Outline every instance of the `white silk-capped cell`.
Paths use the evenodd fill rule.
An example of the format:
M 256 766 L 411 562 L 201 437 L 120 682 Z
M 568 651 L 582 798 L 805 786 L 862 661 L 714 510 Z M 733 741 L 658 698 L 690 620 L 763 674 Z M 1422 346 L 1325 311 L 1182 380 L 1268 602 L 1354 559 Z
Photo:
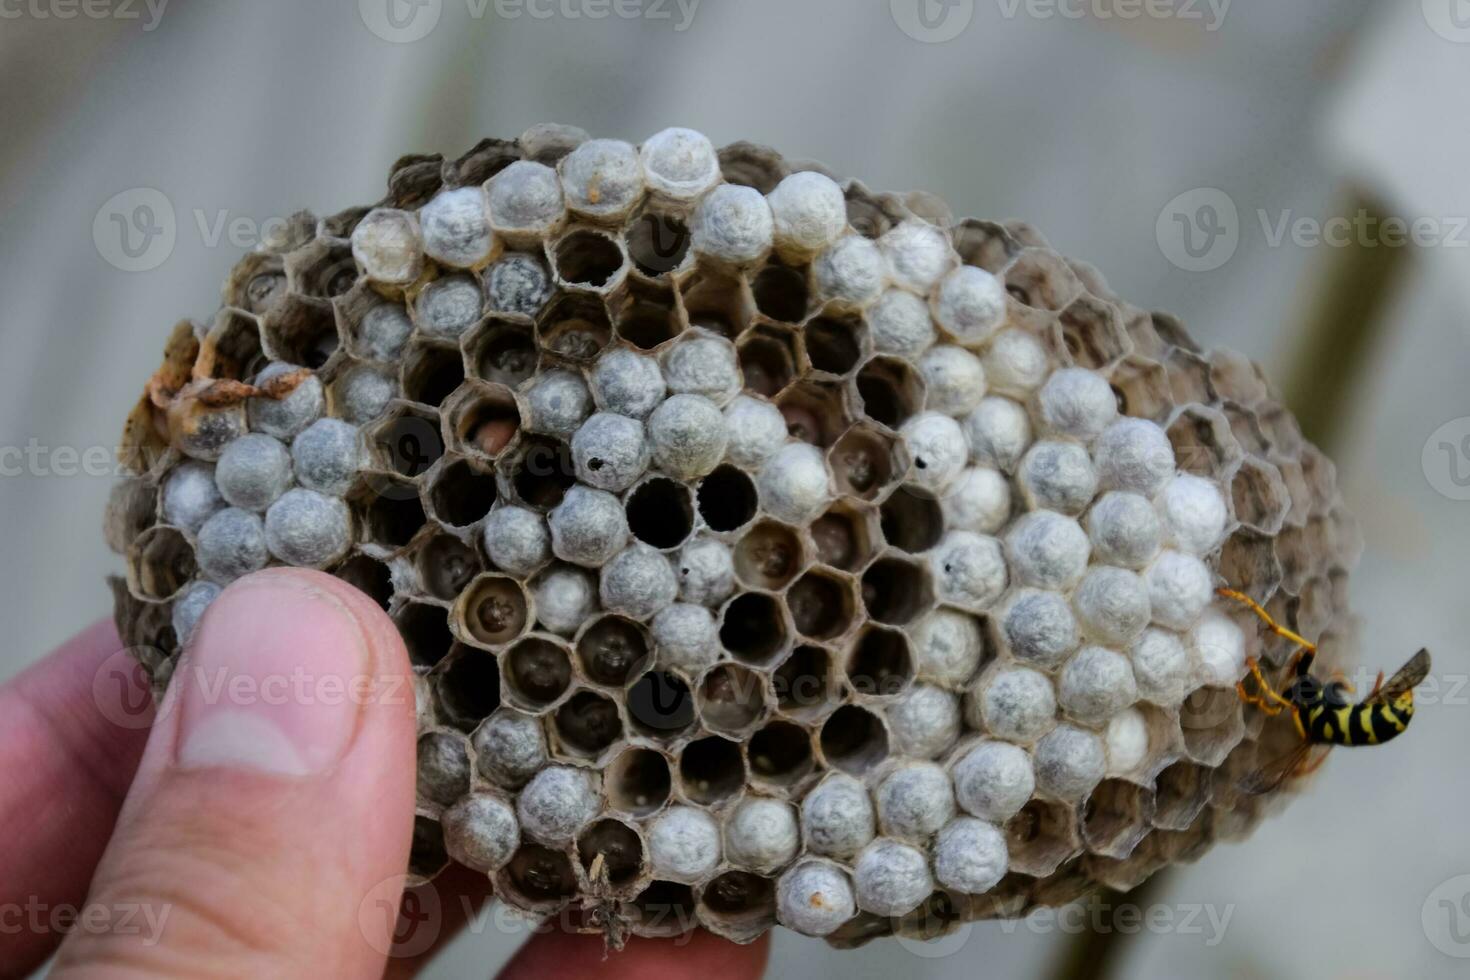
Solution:
M 968 351 L 953 345 L 938 345 L 925 352 L 920 359 L 920 371 L 925 381 L 927 410 L 957 417 L 966 415 L 976 408 L 986 393 L 985 375 L 980 360 Z
M 641 147 L 640 156 L 647 186 L 656 193 L 678 201 L 694 200 L 715 185 L 720 179 L 720 165 L 715 148 L 707 137 L 694 130 L 672 126 L 652 136 Z
M 1158 624 L 1177 630 L 1186 630 L 1195 623 L 1214 597 L 1212 576 L 1207 566 L 1193 555 L 1171 550 L 1164 550 L 1145 572 L 1153 618 Z
M 1005 540 L 1012 578 L 1017 583 L 1043 589 L 1065 589 L 1075 585 L 1086 571 L 1090 554 L 1090 542 L 1079 524 L 1070 518 L 1054 512 L 1042 510 L 1027 514 L 1012 524 Z
M 1088 532 L 1095 558 L 1109 564 L 1136 570 L 1147 566 L 1159 552 L 1162 539 L 1162 527 L 1155 508 L 1147 499 L 1137 494 L 1114 491 L 1103 495 L 1091 507 L 1084 522 Z
M 863 307 L 874 301 L 883 293 L 887 280 L 887 267 L 886 260 L 877 244 L 863 236 L 850 234 L 840 239 L 820 255 L 813 263 L 813 273 L 818 296 L 852 307 Z
M 1135 773 L 1147 757 L 1149 748 L 1149 729 L 1147 720 L 1141 711 L 1135 708 L 1128 708 L 1113 716 L 1108 723 L 1104 737 L 1109 774 L 1120 776 Z
M 715 188 L 701 200 L 694 216 L 692 227 L 692 246 L 695 251 L 717 261 L 735 265 L 749 265 L 768 253 L 773 243 L 773 221 L 771 209 L 765 197 L 756 189 L 726 183 Z
M 948 273 L 939 284 L 933 307 L 935 319 L 949 336 L 965 346 L 978 346 L 988 340 L 1004 323 L 1006 314 L 1006 292 L 999 278 L 984 270 L 973 266 L 964 265 Z
M 1092 725 L 1103 723 L 1137 700 L 1137 690 L 1130 663 L 1126 657 L 1115 651 L 1099 646 L 1089 646 L 1083 648 L 1068 661 L 1061 671 L 1059 685 L 1059 703 L 1068 716 L 1082 723 Z
M 894 279 L 905 288 L 927 295 L 944 274 L 954 266 L 958 260 L 944 232 L 926 222 L 918 220 L 906 220 L 895 226 L 880 237 L 879 244 L 887 259 Z
M 1012 503 L 1010 483 L 1002 473 L 988 467 L 968 467 L 961 473 L 941 502 L 942 510 L 948 525 L 953 528 L 984 534 L 994 534 L 1001 530 L 1010 517 Z
M 1197 658 L 1200 683 L 1212 686 L 1233 687 L 1246 673 L 1246 639 L 1241 627 L 1232 619 L 1217 611 L 1212 610 L 1205 614 L 1189 633 L 1189 643 Z
M 1038 398 L 1041 418 L 1048 430 L 1089 442 L 1100 435 L 1117 418 L 1117 399 L 1109 383 L 1097 373 L 1081 368 L 1064 368 L 1053 373 L 1041 388 Z
M 915 657 L 917 678 L 954 690 L 958 689 L 969 682 L 979 665 L 984 652 L 985 640 L 981 624 L 974 616 L 952 609 L 940 608 L 929 614 L 912 630 L 911 641 Z
M 1166 708 L 1178 707 L 1188 692 L 1192 674 L 1192 664 L 1189 652 L 1178 635 L 1166 630 L 1152 628 L 1145 631 L 1132 646 L 1130 654 L 1139 695 L 1142 699 Z
M 1147 419 L 1122 418 L 1108 426 L 1096 440 L 1093 451 L 1102 487 L 1108 490 L 1124 490 L 1152 498 L 1176 475 L 1176 460 L 1170 440 L 1162 428 Z
M 994 468 L 1008 473 L 1013 471 L 1032 441 L 1032 429 L 1028 414 L 1020 404 L 1008 398 L 992 396 L 984 398 L 974 411 L 964 420 L 963 428 L 970 447 L 971 459 L 975 464 Z
M 1033 334 L 1021 329 L 1011 328 L 1002 330 L 994 336 L 982 355 L 982 362 L 989 386 L 995 393 L 1025 399 L 1045 380 L 1050 369 L 1050 358 L 1045 347 Z
M 910 482 L 933 494 L 940 494 L 950 487 L 963 470 L 969 455 L 969 448 L 962 428 L 953 418 L 933 412 L 924 412 L 906 422 L 900 432 L 910 465 L 909 474 Z
M 846 200 L 841 188 L 837 183 L 824 175 L 813 171 L 802 171 L 785 177 L 767 197 L 774 220 L 775 244 L 782 254 L 799 260 L 814 255 L 837 240 L 847 228 Z
M 936 335 L 928 305 L 919 296 L 900 290 L 888 290 L 865 312 L 868 329 L 876 351 L 916 359 L 933 344 Z
M 1158 506 L 1163 522 L 1168 543 L 1181 551 L 1202 556 L 1212 551 L 1221 541 L 1228 516 L 1225 500 L 1215 482 L 1190 474 L 1180 474 L 1167 485 L 1158 499 Z

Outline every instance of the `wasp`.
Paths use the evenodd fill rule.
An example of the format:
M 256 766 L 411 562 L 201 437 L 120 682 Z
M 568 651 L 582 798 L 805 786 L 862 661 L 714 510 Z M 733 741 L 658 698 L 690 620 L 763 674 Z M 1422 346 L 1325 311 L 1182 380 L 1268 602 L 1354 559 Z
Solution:
M 1333 746 L 1374 745 L 1389 741 L 1405 731 L 1414 715 L 1414 688 L 1424 680 L 1432 666 L 1429 651 L 1421 648 L 1385 684 L 1381 670 L 1369 696 L 1355 703 L 1351 686 L 1338 676 L 1324 682 L 1310 673 L 1318 648 L 1299 635 L 1279 625 L 1257 602 L 1237 591 L 1221 587 L 1216 593 L 1246 605 L 1275 634 L 1298 646 L 1292 658 L 1289 684 L 1280 692 L 1266 679 L 1255 657 L 1246 661 L 1259 693 L 1251 694 L 1243 680 L 1236 685 L 1241 699 L 1271 717 L 1290 711 L 1301 742 L 1289 752 L 1247 776 L 1239 786 L 1245 793 L 1258 794 L 1270 792 L 1290 778 L 1307 775 L 1319 768 Z

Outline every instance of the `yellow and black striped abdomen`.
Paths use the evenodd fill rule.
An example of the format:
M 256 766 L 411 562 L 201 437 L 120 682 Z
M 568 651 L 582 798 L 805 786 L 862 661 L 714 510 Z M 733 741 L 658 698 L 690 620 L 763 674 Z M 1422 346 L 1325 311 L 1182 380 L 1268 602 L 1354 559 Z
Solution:
M 1359 704 L 1333 704 L 1330 699 L 1322 699 L 1301 709 L 1302 728 L 1306 737 L 1312 742 L 1343 746 L 1375 745 L 1391 740 L 1406 729 L 1414 714 L 1413 691 L 1409 690 L 1388 702 L 1371 702 Z

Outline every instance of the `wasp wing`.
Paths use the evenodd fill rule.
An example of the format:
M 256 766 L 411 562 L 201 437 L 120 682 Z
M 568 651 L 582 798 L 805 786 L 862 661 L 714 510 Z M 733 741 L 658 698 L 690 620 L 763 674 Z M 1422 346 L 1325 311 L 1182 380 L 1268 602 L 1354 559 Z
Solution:
M 1427 649 L 1421 649 L 1412 657 L 1384 684 L 1375 692 L 1365 699 L 1364 704 L 1387 703 L 1420 684 L 1427 676 L 1431 668 L 1431 658 Z
M 1269 793 L 1281 786 L 1285 781 L 1303 768 L 1312 750 L 1316 747 L 1314 743 L 1303 740 L 1293 748 L 1243 777 L 1237 785 L 1238 790 L 1248 795 L 1261 795 Z

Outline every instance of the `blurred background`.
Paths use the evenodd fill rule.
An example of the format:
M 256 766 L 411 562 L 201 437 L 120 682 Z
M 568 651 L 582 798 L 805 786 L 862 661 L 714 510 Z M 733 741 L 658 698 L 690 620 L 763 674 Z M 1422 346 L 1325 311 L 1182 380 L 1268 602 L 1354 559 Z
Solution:
M 1368 544 L 1353 586 L 1368 667 L 1393 669 L 1421 644 L 1435 650 L 1439 689 L 1426 692 L 1414 736 L 1372 753 L 1339 753 L 1311 791 L 1242 846 L 1223 846 L 1131 898 L 1142 913 L 1129 936 L 1110 915 L 972 927 L 934 946 L 883 940 L 854 955 L 778 932 L 771 975 L 958 977 L 1452 977 L 1470 967 L 1470 784 L 1461 758 L 1470 737 L 1470 604 L 1465 601 L 1470 530 L 1470 183 L 1464 176 L 1470 141 L 1470 4 L 1463 0 L 1315 0 L 1234 6 L 1226 0 L 370 0 L 203 2 L 185 0 L 25 0 L 0 7 L 0 298 L 0 620 L 10 638 L 0 651 L 0 681 L 109 607 L 102 576 L 118 568 L 99 531 L 110 480 L 92 447 L 111 447 L 174 322 L 213 315 L 224 274 L 269 223 L 305 206 L 321 214 L 379 198 L 390 163 L 403 152 L 461 153 L 484 135 L 513 137 L 535 122 L 556 121 L 636 142 L 670 124 L 699 128 L 718 144 L 752 138 L 884 189 L 933 190 L 962 215 L 1030 220 L 1065 254 L 1097 263 L 1124 298 L 1180 315 L 1203 344 L 1235 347 L 1260 360 L 1333 457 Z M 432 976 L 488 975 L 524 937 L 487 914 L 436 964 Z M 167 233 L 123 250 L 110 214 L 131 214 L 144 200 Z

